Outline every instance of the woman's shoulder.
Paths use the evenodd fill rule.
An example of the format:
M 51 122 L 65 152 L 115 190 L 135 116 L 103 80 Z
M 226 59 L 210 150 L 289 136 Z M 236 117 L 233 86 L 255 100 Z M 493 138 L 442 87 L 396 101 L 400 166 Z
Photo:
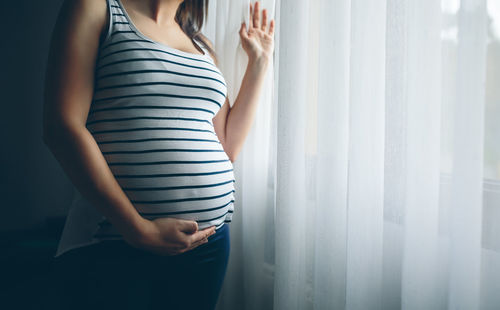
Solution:
M 58 21 L 55 27 L 63 27 L 69 31 L 73 31 L 77 33 L 86 32 L 93 32 L 86 35 L 98 36 L 102 40 L 105 36 L 109 25 L 108 14 L 108 0 L 65 0 L 59 12 Z

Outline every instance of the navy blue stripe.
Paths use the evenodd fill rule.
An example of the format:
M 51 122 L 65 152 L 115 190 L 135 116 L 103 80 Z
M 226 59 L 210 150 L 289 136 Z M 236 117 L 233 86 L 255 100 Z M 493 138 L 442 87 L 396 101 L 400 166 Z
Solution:
M 112 23 L 117 24 L 130 24 L 127 22 L 119 22 L 115 21 Z
M 122 43 L 129 42 L 143 42 L 152 44 L 156 43 L 153 41 L 142 39 L 125 39 L 127 40 L 123 40 L 107 44 L 102 47 L 100 52 L 102 53 L 102 51 L 110 46 Z M 178 57 L 195 61 L 206 63 L 216 67 L 214 63 L 208 60 L 195 58 L 190 57 L 181 55 L 166 51 L 160 50 L 159 51 Z M 120 50 L 116 52 L 120 52 L 125 50 Z
M 101 57 L 101 59 L 102 59 L 111 55 L 129 51 L 153 51 L 167 54 L 188 59 L 206 63 L 216 68 L 215 64 L 207 60 L 201 59 L 197 59 L 189 57 L 176 54 L 175 53 L 159 49 L 149 48 L 130 48 L 128 49 L 122 49 L 117 51 L 111 52 Z M 151 43 L 153 43 L 150 41 L 145 41 Z
M 175 164 L 201 164 L 214 163 L 227 162 L 231 160 L 227 159 L 224 159 L 222 160 L 216 160 L 194 161 L 168 161 L 146 162 L 108 162 L 109 167 L 110 166 L 119 166 L 138 165 L 154 165 Z
M 123 40 L 110 43 L 107 44 L 102 46 L 101 49 L 101 54 L 103 50 L 106 49 L 111 46 L 123 43 L 130 42 L 143 42 L 150 43 L 152 42 L 142 39 L 125 39 L 127 40 Z
M 104 111 L 114 110 L 131 109 L 163 109 L 184 110 L 191 110 L 202 111 L 207 112 L 213 115 L 216 115 L 213 111 L 201 108 L 183 107 L 160 106 L 159 106 L 127 106 L 123 107 L 116 107 L 102 108 L 96 109 L 92 108 L 89 113 L 90 114 L 97 112 Z
M 86 123 L 86 125 L 89 125 L 97 123 L 108 122 L 126 121 L 133 120 L 145 119 L 166 120 L 177 120 L 190 121 L 207 123 L 212 126 L 212 123 L 208 120 L 192 118 L 172 117 L 152 117 L 144 116 L 142 117 L 134 117 L 110 119 L 104 119 L 91 121 Z
M 228 169 L 230 170 L 225 170 L 212 172 L 196 173 L 188 173 L 168 174 L 163 174 L 143 175 L 115 175 L 116 178 L 148 178 L 163 177 L 167 177 L 188 176 L 194 176 L 211 175 L 224 173 L 233 171 L 233 169 Z
M 220 144 L 220 141 L 207 139 L 186 138 L 147 138 L 145 139 L 140 139 L 120 140 L 99 141 L 97 141 L 98 144 L 102 144 L 123 143 L 135 143 L 139 142 L 156 141 L 164 141 L 162 140 L 169 141 L 191 141 L 210 142 L 214 142 Z
M 171 212 L 156 212 L 154 213 L 138 212 L 139 214 L 147 216 L 156 215 L 169 215 L 180 214 L 193 213 L 206 212 L 213 211 L 218 209 L 223 208 L 234 202 L 234 200 L 232 200 L 227 203 L 221 206 L 216 207 L 212 208 L 197 210 L 187 210 Z
M 192 96 L 176 95 L 172 94 L 156 93 L 148 93 L 144 94 L 137 94 L 127 95 L 108 97 L 96 99 L 93 99 L 93 102 L 98 102 L 108 100 L 120 99 L 124 98 L 143 97 L 169 97 L 174 98 L 189 99 L 193 99 L 202 100 L 214 103 L 220 108 L 221 104 L 217 101 L 216 100 L 204 97 L 196 96 Z
M 183 198 L 179 199 L 161 200 L 157 200 L 153 201 L 147 200 L 146 201 L 142 200 L 131 200 L 132 203 L 149 204 L 173 203 L 178 202 L 193 201 L 208 200 L 220 198 L 228 195 L 234 192 L 235 192 L 235 190 L 231 190 L 231 191 L 221 194 L 212 196 L 199 197 Z
M 100 70 L 105 67 L 123 63 L 138 61 L 153 61 L 164 62 L 192 68 L 209 71 L 215 73 L 220 76 L 222 76 L 221 73 L 215 70 L 208 68 L 191 65 L 181 63 L 165 59 L 159 58 L 130 58 L 128 59 L 120 60 L 103 64 L 97 67 L 96 70 Z
M 224 93 L 214 88 L 205 86 L 186 84 L 177 83 L 169 82 L 143 82 L 145 83 L 140 83 L 124 84 L 118 85 L 104 86 L 96 88 L 95 89 L 96 92 L 101 91 L 106 89 L 110 89 L 126 87 L 144 86 L 155 85 L 169 85 L 182 87 L 193 88 L 204 89 L 213 91 L 218 93 L 224 97 L 225 99 L 226 95 Z
M 172 215 L 179 214 L 198 213 L 212 211 L 220 209 L 225 207 L 232 203 L 234 203 L 234 200 L 232 200 L 227 203 L 223 205 L 216 207 L 207 209 L 197 210 L 187 210 L 171 212 L 154 212 L 156 213 L 137 212 L 141 215 L 148 216 L 159 216 Z M 111 223 L 107 220 L 99 223 L 99 226 L 111 226 Z
M 167 127 L 143 127 L 141 128 L 136 128 L 116 129 L 110 130 L 92 131 L 91 130 L 92 134 L 100 134 L 104 133 L 121 132 L 141 131 L 144 130 L 170 130 L 187 131 L 206 132 L 210 133 L 214 133 L 213 131 L 209 130 L 193 128 L 187 128 Z
M 214 150 L 206 149 L 151 149 L 153 150 L 149 150 L 129 151 L 116 151 L 102 152 L 102 154 L 135 154 L 149 153 L 160 152 L 224 152 L 224 149 L 220 150 L 218 149 Z
M 135 33 L 132 31 L 126 30 L 124 31 L 116 31 L 111 34 L 111 36 L 113 36 L 117 34 L 124 33 Z
M 162 187 L 157 187 L 137 188 L 130 188 L 124 187 L 121 189 L 128 191 L 158 191 L 169 190 L 188 189 L 197 188 L 214 187 L 224 185 L 229 183 L 233 183 L 236 181 L 232 180 L 227 181 L 219 183 L 211 184 L 196 185 L 182 186 Z
M 206 222 L 218 219 L 225 216 L 229 213 L 230 213 L 229 210 L 227 211 L 223 214 L 219 216 L 209 219 L 199 220 L 196 221 L 198 222 Z
M 167 73 L 171 74 L 184 76 L 198 78 L 207 79 L 215 81 L 227 87 L 225 83 L 215 78 L 190 74 L 183 73 L 169 70 L 137 70 L 133 71 L 127 71 L 115 73 L 106 74 L 98 77 L 99 80 L 102 79 L 115 76 L 119 76 L 129 74 L 133 74 L 152 73 Z
M 214 218 L 201 220 L 197 220 L 197 222 L 206 222 L 218 219 L 219 218 L 226 216 L 229 213 L 233 213 L 228 210 L 223 214 Z M 98 223 L 99 226 L 103 227 L 107 226 L 111 226 L 111 223 L 107 221 L 105 222 Z M 119 235 L 109 234 L 101 234 L 97 235 L 93 235 L 96 236 L 117 236 Z

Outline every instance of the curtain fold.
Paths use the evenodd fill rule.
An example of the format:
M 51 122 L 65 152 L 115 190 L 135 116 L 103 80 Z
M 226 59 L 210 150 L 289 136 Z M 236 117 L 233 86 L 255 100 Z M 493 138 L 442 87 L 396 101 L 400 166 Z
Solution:
M 317 102 L 328 102 L 328 104 L 317 104 L 317 120 L 316 124 L 317 138 L 321 143 L 316 143 L 316 178 L 315 207 L 314 238 L 316 246 L 314 248 L 314 266 L 324 266 L 324 268 L 314 268 L 313 283 L 314 292 L 312 305 L 317 309 L 341 309 L 345 305 L 346 287 L 346 255 L 347 209 L 348 177 L 349 87 L 350 73 L 349 69 L 350 49 L 350 33 L 351 11 L 350 2 L 345 0 L 322 0 L 316 9 L 315 21 L 323 23 L 318 32 L 320 38 L 331 37 L 330 40 L 319 39 L 317 51 L 318 55 Z
M 455 105 L 453 150 L 454 156 L 452 178 L 452 186 L 450 238 L 450 258 L 452 258 L 450 266 L 449 296 L 450 308 L 455 309 L 469 309 L 477 307 L 480 303 L 480 276 L 482 211 L 483 173 L 484 126 L 486 45 L 487 35 L 487 9 L 485 0 L 462 0 L 458 21 L 457 83 L 457 99 Z
M 280 276 L 275 277 L 274 305 L 278 308 L 295 309 L 303 308 L 308 291 L 305 279 L 307 263 L 306 239 L 309 235 L 305 232 L 308 215 L 305 186 L 306 172 L 306 163 L 304 159 L 305 149 L 305 134 L 306 122 L 305 117 L 308 106 L 307 93 L 308 67 L 308 59 L 307 54 L 309 50 L 307 44 L 293 44 L 297 38 L 308 38 L 308 16 L 303 16 L 302 12 L 307 12 L 310 2 L 306 1 L 296 2 L 292 8 L 289 2 L 283 1 L 280 5 L 280 29 L 288 29 L 280 33 L 280 48 L 278 58 L 280 62 L 278 88 L 277 143 L 277 159 L 276 168 L 278 172 L 276 179 L 276 217 L 275 274 Z
M 500 32 L 493 27 L 500 24 L 500 5 L 494 0 L 394 0 L 372 1 L 350 0 L 266 0 L 260 2 L 276 20 L 275 53 L 253 126 L 235 166 L 236 182 L 236 202 L 231 231 L 231 256 L 227 274 L 217 309 L 381 309 L 498 309 L 500 304 L 500 156 L 498 149 L 499 97 Z M 247 58 L 239 43 L 238 30 L 241 22 L 249 19 L 248 0 L 220 0 L 211 2 L 205 32 L 215 44 L 221 69 L 228 83 L 230 104 L 234 103 L 246 66 Z
M 385 15 L 386 1 L 372 1 L 352 0 L 351 6 L 350 70 L 349 117 L 349 147 L 347 228 L 346 307 L 350 309 L 381 309 L 381 302 L 383 226 L 384 134 L 385 64 Z
M 396 79 L 402 79 L 406 92 L 404 100 L 394 103 L 404 105 L 404 115 L 394 115 L 395 119 L 401 117 L 406 126 L 405 134 L 400 142 L 404 143 L 405 157 L 405 170 L 395 172 L 406 176 L 403 203 L 404 209 L 404 223 L 401 280 L 401 306 L 405 309 L 442 309 L 443 305 L 439 303 L 438 266 L 438 235 L 440 158 L 441 94 L 441 39 L 440 35 L 441 19 L 441 10 L 440 3 L 433 0 L 427 1 L 404 1 L 405 19 L 404 38 L 406 54 L 403 59 L 406 71 L 402 73 L 394 72 Z M 396 46 L 402 43 L 394 42 Z M 387 110 L 388 115 L 393 111 Z

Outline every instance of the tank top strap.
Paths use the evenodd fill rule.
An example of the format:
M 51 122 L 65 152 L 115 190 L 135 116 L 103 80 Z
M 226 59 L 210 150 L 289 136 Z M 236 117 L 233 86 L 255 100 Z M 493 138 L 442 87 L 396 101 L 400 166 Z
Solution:
M 101 43 L 102 44 L 104 44 L 110 37 L 114 29 L 114 16 L 117 12 L 117 10 L 119 7 L 115 2 L 114 0 L 106 0 L 107 8 L 107 19 L 108 17 L 107 24 L 108 28 L 107 28 L 105 37 Z
M 116 16 L 125 16 L 124 10 L 120 1 L 118 0 L 106 0 L 108 4 L 108 6 L 111 10 L 112 15 L 116 18 Z
M 119 0 L 106 0 L 107 5 L 107 9 L 108 27 L 105 35 L 101 43 L 102 45 L 106 45 L 111 38 L 115 32 L 128 32 L 132 33 L 133 32 L 130 25 L 129 21 Z

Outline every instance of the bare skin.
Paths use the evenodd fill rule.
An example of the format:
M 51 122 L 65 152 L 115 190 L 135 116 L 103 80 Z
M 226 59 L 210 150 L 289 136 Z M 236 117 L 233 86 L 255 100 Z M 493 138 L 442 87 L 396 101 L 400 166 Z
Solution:
M 197 222 L 167 217 L 148 221 L 139 214 L 117 182 L 95 140 L 85 126 L 94 90 L 94 73 L 99 43 L 107 26 L 106 0 L 67 0 L 63 5 L 53 34 L 47 68 L 43 120 L 43 139 L 70 179 L 78 189 L 116 228 L 132 246 L 162 255 L 178 255 L 207 242 L 207 237 L 216 232 L 214 225 L 199 231 Z M 267 27 L 267 12 L 263 11 L 261 16 L 257 2 L 253 8 L 251 25 L 247 31 L 243 23 L 240 32 L 243 47 L 249 56 L 247 69 L 238 95 L 231 109 L 227 100 L 213 120 L 216 133 L 231 161 L 236 158 L 250 129 L 269 60 L 272 54 L 274 21 Z M 173 19 L 181 0 L 127 0 L 122 2 L 136 25 L 144 34 L 155 40 L 183 51 L 202 54 Z

